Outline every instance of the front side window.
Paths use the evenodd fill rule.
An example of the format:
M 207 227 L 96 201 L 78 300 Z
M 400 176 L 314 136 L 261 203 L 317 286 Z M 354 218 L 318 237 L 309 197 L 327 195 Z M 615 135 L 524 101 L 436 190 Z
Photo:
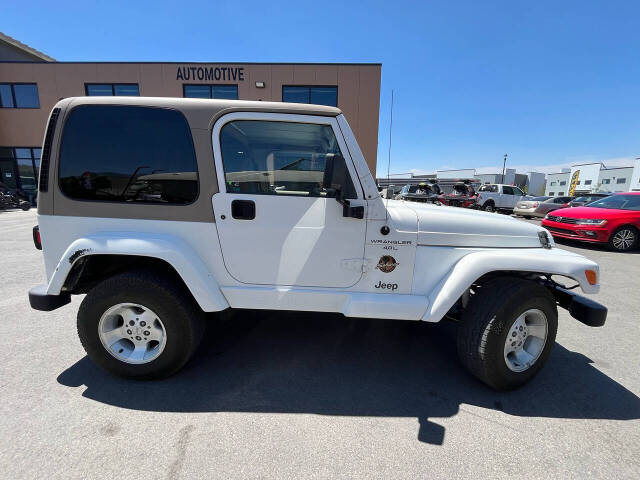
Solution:
M 513 194 L 516 195 L 520 195 L 520 196 L 524 195 L 524 192 L 517 187 L 512 187 Z
M 138 84 L 86 84 L 86 96 L 139 96 L 139 88 Z
M 327 125 L 289 122 L 253 120 L 236 120 L 223 125 L 220 135 L 220 143 L 227 193 L 235 193 L 272 195 L 291 195 L 311 197 L 324 197 L 332 195 L 323 190 L 322 186 L 326 157 L 331 154 L 342 155 L 338 143 L 331 126 Z M 344 186 L 345 198 L 354 198 L 356 194 L 352 183 L 349 179 L 349 185 Z
M 184 98 L 197 98 L 220 99 L 227 99 L 238 100 L 238 85 L 203 85 L 199 84 L 197 85 L 183 85 Z
M 198 194 L 198 178 L 196 158 L 190 130 L 185 118 L 181 113 L 170 109 L 131 106 L 85 105 L 72 110 L 64 126 L 59 166 L 59 182 L 62 192 L 73 199 L 118 202 L 140 202 L 170 204 L 187 204 L 193 202 Z
M 0 85 L 0 108 L 40 108 L 38 89 L 37 84 L 28 83 L 12 83 L 14 84 L 5 83 Z
M 282 95 L 282 102 L 301 103 L 323 105 L 337 107 L 338 86 L 283 86 Z

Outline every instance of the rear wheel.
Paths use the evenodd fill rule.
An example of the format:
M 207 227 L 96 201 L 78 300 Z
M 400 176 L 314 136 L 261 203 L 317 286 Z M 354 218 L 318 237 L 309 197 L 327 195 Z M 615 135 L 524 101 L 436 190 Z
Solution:
M 623 226 L 616 230 L 611 236 L 609 240 L 609 245 L 613 250 L 622 252 L 632 250 L 638 244 L 638 231 L 634 228 L 630 226 Z
M 483 210 L 487 212 L 494 212 L 495 210 L 495 206 L 493 202 L 489 201 L 490 202 L 486 202 L 483 206 Z
M 137 271 L 119 274 L 109 278 L 94 287 L 83 300 L 78 313 L 78 333 L 82 344 L 89 357 L 97 364 L 110 372 L 120 376 L 141 379 L 161 378 L 173 374 L 187 362 L 199 344 L 203 330 L 203 314 L 185 287 L 160 274 L 147 271 Z
M 463 365 L 475 376 L 483 382 L 497 390 L 509 390 L 519 387 L 535 376 L 547 359 L 553 347 L 557 330 L 557 310 L 555 301 L 551 293 L 544 287 L 535 282 L 515 277 L 502 277 L 490 281 L 479 287 L 463 315 L 458 330 L 458 354 Z

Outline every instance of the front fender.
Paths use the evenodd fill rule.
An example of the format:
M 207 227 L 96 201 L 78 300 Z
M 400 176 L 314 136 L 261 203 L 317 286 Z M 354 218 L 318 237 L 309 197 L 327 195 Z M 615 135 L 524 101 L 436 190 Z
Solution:
M 599 268 L 596 263 L 580 255 L 554 248 L 549 250 L 540 248 L 532 249 L 516 249 L 484 250 L 472 252 L 462 257 L 444 277 L 430 295 L 429 307 L 421 320 L 435 322 L 442 319 L 449 310 L 462 295 L 477 279 L 488 273 L 502 271 L 542 273 L 566 276 L 578 282 L 582 290 L 586 293 L 598 293 L 600 284 L 590 285 L 586 277 L 585 270 L 596 270 L 599 283 Z
M 138 234 L 109 232 L 108 236 L 99 234 L 91 235 L 77 239 L 67 248 L 57 265 L 50 279 L 46 294 L 51 295 L 58 295 L 74 263 L 79 259 L 88 255 L 108 254 L 115 255 L 130 255 L 151 257 L 163 260 L 170 264 L 180 276 L 203 311 L 207 312 L 220 311 L 230 307 L 222 294 L 216 281 L 199 257 L 185 241 L 171 235 L 142 233 Z

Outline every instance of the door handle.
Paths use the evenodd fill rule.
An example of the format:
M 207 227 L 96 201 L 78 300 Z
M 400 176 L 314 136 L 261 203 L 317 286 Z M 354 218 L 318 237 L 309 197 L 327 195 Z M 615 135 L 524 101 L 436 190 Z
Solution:
M 233 219 L 247 220 L 251 220 L 255 219 L 255 202 L 251 200 L 233 200 L 231 204 L 231 211 Z

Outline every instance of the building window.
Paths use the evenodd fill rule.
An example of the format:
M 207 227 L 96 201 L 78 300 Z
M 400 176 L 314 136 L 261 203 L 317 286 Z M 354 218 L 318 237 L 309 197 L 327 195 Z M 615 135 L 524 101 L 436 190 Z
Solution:
M 592 181 L 593 180 L 585 180 L 584 184 L 587 185 L 591 185 Z
M 331 106 L 337 107 L 338 91 L 338 86 L 282 86 L 282 102 L 313 104 Z
M 554 196 L 554 192 L 549 192 L 549 196 Z
M 185 84 L 183 87 L 183 94 L 185 98 L 196 98 L 219 99 L 227 99 L 238 100 L 238 85 L 189 85 Z
M 41 149 L 29 147 L 0 147 L 0 161 L 1 183 L 7 188 L 11 190 L 19 190 L 21 195 L 27 200 L 34 204 L 37 193 L 37 182 L 39 170 Z
M 561 181 L 560 180 L 559 185 L 562 186 L 566 185 L 566 181 Z
M 0 108 L 40 108 L 38 89 L 37 84 L 33 83 L 2 83 L 0 86 Z
M 564 192 L 558 192 L 558 196 L 563 196 L 564 194 Z
M 85 84 L 86 94 L 88 96 L 139 96 L 139 84 Z
M 557 182 L 555 181 L 551 181 L 550 186 L 555 186 Z
M 581 183 L 581 182 L 579 179 L 577 182 L 577 185 L 580 185 Z
M 63 193 L 72 199 L 132 203 L 177 204 L 190 204 L 198 197 L 198 176 L 195 152 L 190 129 L 183 114 L 173 109 L 132 106 L 98 105 L 87 105 L 73 108 L 65 123 L 62 138 L 59 166 L 59 185 Z
M 608 178 L 604 179 L 602 179 L 602 184 L 610 184 L 610 179 Z
M 618 178 L 616 181 L 617 184 L 622 184 L 626 183 L 626 178 Z

